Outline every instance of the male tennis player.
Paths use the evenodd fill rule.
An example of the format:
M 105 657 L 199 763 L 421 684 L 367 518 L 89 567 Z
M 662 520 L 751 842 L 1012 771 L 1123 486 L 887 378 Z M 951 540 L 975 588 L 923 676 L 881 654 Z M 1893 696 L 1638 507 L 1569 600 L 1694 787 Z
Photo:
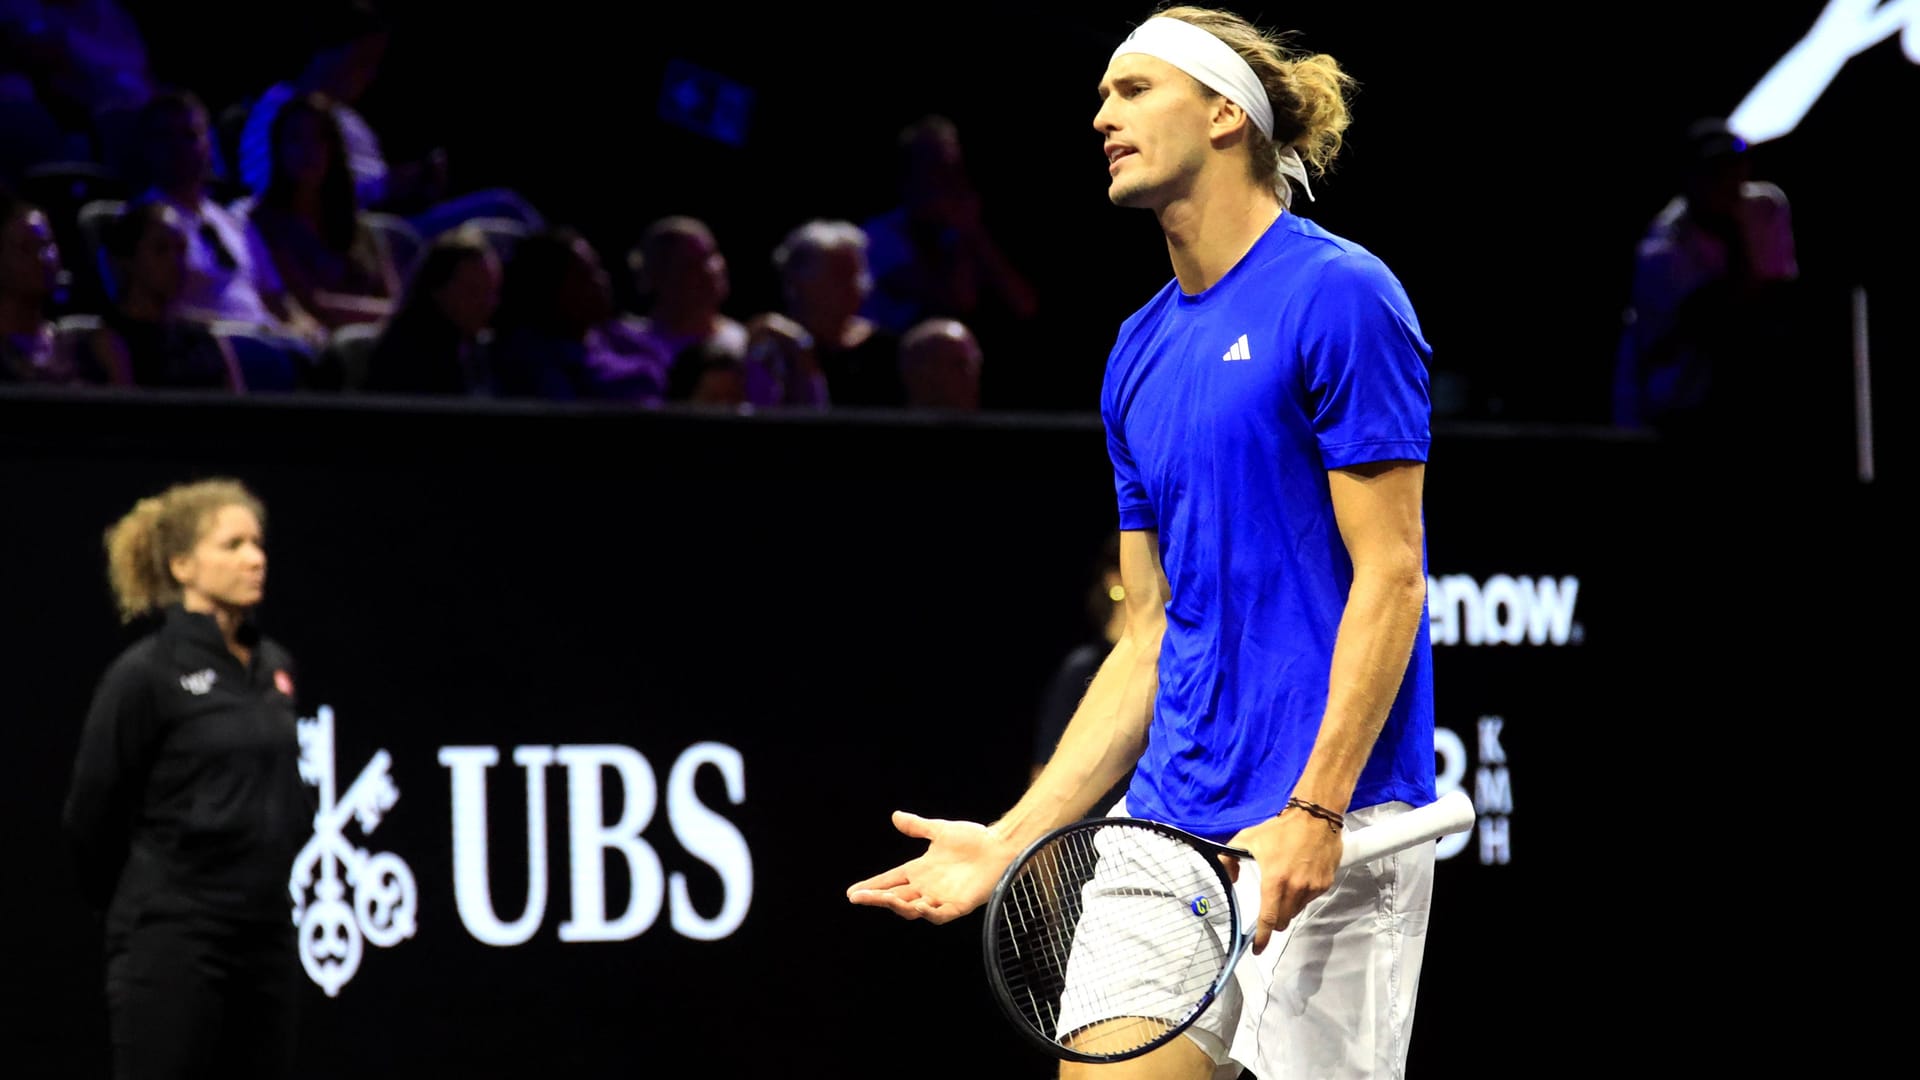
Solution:
M 1369 251 L 1287 210 L 1340 149 L 1351 80 L 1330 56 L 1293 54 L 1237 14 L 1175 6 L 1146 21 L 1114 52 L 1097 92 L 1113 204 L 1153 210 L 1165 236 L 1175 278 L 1123 324 L 1108 361 L 1101 401 L 1117 495 L 1128 628 L 1096 675 L 1046 768 L 1015 806 L 991 826 L 895 813 L 895 827 L 930 844 L 920 857 L 851 887 L 848 898 L 908 917 L 948 922 L 984 903 L 1002 870 L 1035 838 L 1086 813 L 1099 792 L 1133 769 L 1120 813 L 1157 820 L 1250 850 L 1261 874 L 1258 931 L 1233 988 L 1179 1038 L 1136 1059 L 1097 1066 L 1099 1078 L 1232 1076 L 1249 1067 L 1262 1079 L 1401 1076 L 1405 1065 L 1430 903 L 1435 846 L 1427 843 L 1336 875 L 1344 828 L 1371 824 L 1435 800 L 1431 660 L 1426 612 L 1422 494 L 1430 415 L 1427 346 L 1401 284 Z M 1097 1048 L 1104 1017 L 1061 1020 L 1079 1044 Z M 1100 893 L 1127 885 L 1095 877 L 1085 919 L 1093 920 Z

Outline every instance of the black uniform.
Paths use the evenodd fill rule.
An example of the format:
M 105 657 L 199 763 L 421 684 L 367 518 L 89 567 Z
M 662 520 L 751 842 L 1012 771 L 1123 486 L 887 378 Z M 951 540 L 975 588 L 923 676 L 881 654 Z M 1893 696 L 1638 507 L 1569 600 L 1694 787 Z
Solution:
M 81 739 L 64 816 L 82 886 L 105 921 L 106 988 L 117 1078 L 280 1077 L 290 1073 L 300 972 L 289 889 L 292 861 L 311 830 L 313 803 L 299 776 L 292 660 L 284 649 L 249 625 L 240 639 L 252 648 L 252 664 L 244 666 L 227 647 L 213 616 L 188 612 L 177 604 L 164 611 L 158 626 L 126 649 L 109 667 L 96 691 Z

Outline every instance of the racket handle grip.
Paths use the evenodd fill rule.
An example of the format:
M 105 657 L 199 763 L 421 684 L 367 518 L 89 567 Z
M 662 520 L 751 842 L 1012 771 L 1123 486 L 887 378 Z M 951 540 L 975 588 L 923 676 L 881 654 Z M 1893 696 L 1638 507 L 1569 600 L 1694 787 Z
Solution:
M 1381 822 L 1346 832 L 1340 866 L 1344 868 L 1359 863 L 1370 862 L 1412 846 L 1471 829 L 1477 817 L 1471 800 L 1461 789 L 1455 789 L 1443 795 L 1433 803 L 1414 809 Z

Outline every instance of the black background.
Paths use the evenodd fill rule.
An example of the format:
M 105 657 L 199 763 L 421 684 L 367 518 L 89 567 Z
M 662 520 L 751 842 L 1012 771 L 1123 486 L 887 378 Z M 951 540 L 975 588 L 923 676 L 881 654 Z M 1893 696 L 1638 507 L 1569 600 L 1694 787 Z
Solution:
M 341 788 L 381 748 L 390 752 L 401 799 L 375 833 L 351 838 L 406 859 L 420 885 L 420 933 L 391 950 L 371 949 L 337 1000 L 310 989 L 303 1046 L 306 1075 L 650 1075 L 674 1044 L 712 1056 L 715 1075 L 785 1075 L 797 1059 L 836 1071 L 938 1051 L 931 1075 L 1044 1075 L 986 996 L 974 922 L 937 929 L 846 904 L 844 887 L 913 853 L 886 823 L 889 810 L 990 820 L 1024 785 L 1033 714 L 1049 672 L 1082 631 L 1085 568 L 1113 521 L 1099 428 L 1074 420 L 760 417 L 254 400 L 15 394 L 0 401 L 0 490 L 19 515 L 0 535 L 0 564 L 9 565 L 5 791 L 13 860 L 30 885 L 7 891 L 25 1075 L 98 1075 L 105 1043 L 95 927 L 69 888 L 56 820 L 87 695 L 118 643 L 100 561 L 99 532 L 140 495 L 180 478 L 237 474 L 266 500 L 272 566 L 262 620 L 299 658 L 302 710 L 335 709 Z M 1561 431 L 1443 426 L 1434 446 L 1428 520 L 1433 573 L 1579 576 L 1577 646 L 1436 647 L 1438 721 L 1463 737 L 1478 769 L 1477 721 L 1499 715 L 1513 798 L 1510 864 L 1480 865 L 1477 843 L 1442 865 L 1412 1067 L 1421 1074 L 1538 1075 L 1530 1032 L 1550 1028 L 1601 1056 L 1612 1026 L 1688 1005 L 1698 988 L 1675 975 L 1709 963 L 1724 978 L 1742 950 L 1649 901 L 1685 888 L 1696 857 L 1669 811 L 1729 797 L 1768 751 L 1737 733 L 1794 721 L 1803 703 L 1784 658 L 1810 666 L 1831 623 L 1800 622 L 1803 606 L 1782 591 L 1757 632 L 1753 605 L 1722 603 L 1771 580 L 1730 549 L 1680 463 L 1656 443 Z M 437 748 L 603 743 L 637 748 L 663 785 L 675 756 L 707 739 L 745 755 L 746 800 L 732 807 L 709 772 L 697 791 L 748 837 L 756 872 L 752 906 L 739 932 L 715 944 L 678 938 L 665 922 L 622 944 L 559 943 L 568 894 L 564 770 L 549 769 L 550 904 L 539 934 L 518 948 L 483 947 L 461 928 L 452 905 L 448 777 Z M 524 896 L 522 774 L 505 764 L 489 773 L 496 909 L 511 920 Z M 661 809 L 644 835 L 712 914 L 715 879 L 677 847 Z M 1807 496 L 1841 544 L 1859 519 L 1854 496 Z M 1845 568 L 1797 534 L 1792 556 L 1847 581 Z M 1662 969 L 1627 998 L 1607 988 L 1626 965 Z M 1725 691 L 1765 664 L 1764 704 Z M 624 868 L 611 859 L 609 912 L 624 908 Z
M 333 402 L 14 394 L 0 397 L 0 531 L 9 750 L 0 771 L 19 886 L 8 890 L 8 995 L 22 1076 L 100 1075 L 105 1053 L 94 928 L 66 886 L 55 823 L 86 695 L 118 644 L 100 561 L 99 532 L 139 496 L 195 474 L 241 475 L 267 499 L 274 564 L 264 619 L 303 662 L 302 704 L 336 709 L 342 778 L 386 748 L 402 798 L 367 846 L 405 856 L 422 886 L 419 936 L 368 956 L 337 1001 L 312 993 L 303 1046 L 308 1075 L 644 1075 L 687 1046 L 717 1075 L 916 1071 L 934 1075 L 1045 1075 L 994 1012 L 978 968 L 976 927 L 912 925 L 844 904 L 844 886 L 911 853 L 885 823 L 889 809 L 989 818 L 1019 793 L 1039 690 L 1080 629 L 1085 565 L 1112 524 L 1110 479 L 1090 407 L 1114 327 L 1168 275 L 1152 219 L 1108 206 L 1097 173 L 1093 87 L 1114 42 L 1147 11 L 1098 6 L 615 8 L 565 3 L 503 9 L 394 4 L 400 36 L 365 110 L 397 159 L 445 144 L 462 187 L 509 184 L 592 235 L 610 262 L 659 214 L 704 215 L 733 260 L 738 314 L 772 302 L 767 253 L 784 230 L 813 215 L 864 216 L 887 206 L 892 132 L 930 109 L 957 119 L 995 231 L 1037 281 L 1046 313 L 1032 346 L 988 358 L 994 404 L 1048 416 L 778 418 Z M 1580 575 L 1579 648 L 1442 650 L 1436 664 L 1439 721 L 1469 742 L 1480 715 L 1501 715 L 1515 796 L 1512 864 L 1443 863 L 1411 1069 L 1419 1075 L 1539 1076 L 1578 1063 L 1655 1071 L 1752 1052 L 1776 1068 L 1793 1060 L 1778 1032 L 1713 1019 L 1725 999 L 1773 1005 L 1800 1031 L 1833 989 L 1781 966 L 1820 957 L 1850 931 L 1847 918 L 1803 920 L 1833 907 L 1838 813 L 1870 814 L 1848 756 L 1892 742 L 1875 682 L 1900 639 L 1869 628 L 1899 617 L 1889 510 L 1902 477 L 1915 222 L 1899 157 L 1920 74 L 1891 39 L 1851 60 L 1795 133 L 1755 149 L 1757 168 L 1792 197 L 1803 270 L 1832 313 L 1855 284 L 1872 294 L 1882 482 L 1852 485 L 1844 326 L 1801 369 L 1774 373 L 1789 405 L 1685 450 L 1536 422 L 1600 421 L 1634 240 L 1672 191 L 1666 153 L 1688 119 L 1732 108 L 1823 7 L 1630 3 L 1592 9 L 1325 6 L 1273 12 L 1362 80 L 1346 155 L 1305 212 L 1381 254 L 1406 282 L 1443 370 L 1469 379 L 1472 423 L 1441 423 L 1428 485 L 1434 572 Z M 625 944 L 561 945 L 554 932 L 566 906 L 564 772 L 549 770 L 551 897 L 541 933 L 518 949 L 483 948 L 460 928 L 450 896 L 443 745 L 622 743 L 644 752 L 661 778 L 681 749 L 710 738 L 746 755 L 747 800 L 737 808 L 702 788 L 752 843 L 757 887 L 746 925 L 725 942 L 689 943 L 661 923 Z M 221 107 L 288 71 L 294 7 L 135 3 L 161 71 Z M 661 72 L 678 57 L 750 84 L 758 94 L 745 147 L 720 146 L 657 119 Z M 515 853 L 518 770 L 493 770 L 495 853 Z M 647 835 L 668 865 L 700 878 L 657 816 Z M 1804 863 L 1779 858 L 1798 829 L 1825 829 Z M 511 857 L 496 857 L 499 908 L 516 911 Z

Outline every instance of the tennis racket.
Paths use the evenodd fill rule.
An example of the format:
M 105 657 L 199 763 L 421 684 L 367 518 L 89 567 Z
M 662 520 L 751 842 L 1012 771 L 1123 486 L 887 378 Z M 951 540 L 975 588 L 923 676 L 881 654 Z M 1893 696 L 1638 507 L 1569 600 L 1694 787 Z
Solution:
M 1056 829 L 1029 846 L 1001 877 L 985 908 L 983 952 L 993 992 L 1014 1025 L 1045 1051 L 1062 1060 L 1101 1063 L 1137 1057 L 1173 1039 L 1193 1023 L 1227 985 L 1253 937 L 1253 912 L 1244 912 L 1220 855 L 1231 855 L 1253 864 L 1250 854 L 1157 822 L 1128 818 L 1081 820 Z M 1456 788 L 1432 804 L 1345 833 L 1341 869 L 1471 828 L 1476 816 L 1469 796 Z M 1085 901 L 1099 868 L 1099 903 L 1090 910 Z

